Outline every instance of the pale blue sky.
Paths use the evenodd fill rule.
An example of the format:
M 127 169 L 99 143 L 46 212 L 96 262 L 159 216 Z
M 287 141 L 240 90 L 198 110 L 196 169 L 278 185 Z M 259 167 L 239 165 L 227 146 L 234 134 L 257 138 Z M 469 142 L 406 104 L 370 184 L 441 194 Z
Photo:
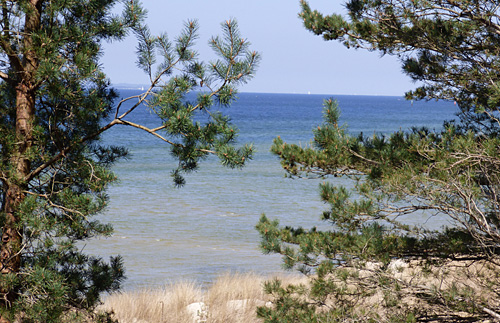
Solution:
M 154 33 L 165 32 L 174 39 L 187 19 L 197 19 L 200 24 L 200 38 L 197 43 L 201 58 L 207 57 L 211 58 L 211 52 L 207 45 L 209 37 L 220 33 L 220 23 L 234 17 L 238 22 L 242 36 L 248 39 L 252 44 L 251 48 L 261 53 L 262 59 L 255 78 L 239 89 L 244 92 L 339 94 L 380 95 L 401 95 L 416 86 L 402 73 L 400 64 L 395 57 L 382 57 L 376 52 L 348 49 L 336 42 L 326 42 L 306 30 L 297 16 L 300 9 L 298 0 L 256 0 L 250 1 L 226 0 L 142 0 L 149 12 L 147 22 Z M 135 40 L 131 36 L 124 41 L 105 45 L 105 53 L 102 60 L 105 71 L 114 83 L 147 83 L 147 77 L 135 66 Z M 326 13 L 344 11 L 341 0 L 309 0 L 311 7 Z

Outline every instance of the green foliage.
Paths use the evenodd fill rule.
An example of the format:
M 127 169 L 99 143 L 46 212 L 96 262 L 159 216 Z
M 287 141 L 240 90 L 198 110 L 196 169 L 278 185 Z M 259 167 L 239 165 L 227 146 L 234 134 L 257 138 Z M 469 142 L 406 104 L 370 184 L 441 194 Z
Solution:
M 301 0 L 302 11 L 299 15 L 307 29 L 327 40 L 338 40 L 348 47 L 380 51 L 383 54 L 396 55 L 400 58 L 404 72 L 414 80 L 422 82 L 422 85 L 406 94 L 407 98 L 416 99 L 449 99 L 457 102 L 462 111 L 462 117 L 472 122 L 465 124 L 476 132 L 498 131 L 498 126 L 489 114 L 495 112 L 500 104 L 499 97 L 499 33 L 500 27 L 498 23 L 499 13 L 497 2 L 488 0 L 474 1 L 431 0 L 427 1 L 402 0 L 394 1 L 369 0 L 365 1 L 353 0 L 346 3 L 348 14 L 347 18 L 339 14 L 325 15 L 311 9 L 307 1 Z
M 228 107 L 237 97 L 236 85 L 247 82 L 254 74 L 260 58 L 258 53 L 249 50 L 250 43 L 241 36 L 236 21 L 230 20 L 222 24 L 223 35 L 212 38 L 208 43 L 219 59 L 209 63 L 198 62 L 198 55 L 194 48 L 194 42 L 197 38 L 198 25 L 197 21 L 189 21 L 180 36 L 174 41 L 169 41 L 166 35 L 155 37 L 150 35 L 149 28 L 138 23 L 133 29 L 139 40 L 138 53 L 138 65 L 150 76 L 151 86 L 139 99 L 139 103 L 143 103 L 150 107 L 162 120 L 162 124 L 152 130 L 125 120 L 125 118 L 137 105 L 117 118 L 116 122 L 148 131 L 171 145 L 171 152 L 179 161 L 179 167 L 171 173 L 176 185 L 183 185 L 185 181 L 181 174 L 196 170 L 199 162 L 211 155 L 218 155 L 222 165 L 232 168 L 243 166 L 252 157 L 253 149 L 250 144 L 237 149 L 233 146 L 237 138 L 237 130 L 231 123 L 229 118 L 221 113 L 217 108 Z M 197 91 L 196 102 L 191 102 L 185 98 L 190 91 Z
M 258 313 L 269 322 L 287 321 L 290 315 L 304 315 L 314 321 L 328 321 L 315 318 L 326 313 L 339 314 L 330 321 L 384 321 L 389 322 L 463 319 L 464 311 L 470 312 L 467 319 L 475 322 L 487 315 L 498 317 L 499 303 L 490 300 L 498 296 L 498 258 L 500 239 L 500 209 L 498 196 L 500 179 L 498 94 L 499 56 L 499 7 L 496 1 L 408 0 L 353 0 L 346 3 L 347 17 L 337 14 L 325 15 L 312 9 L 306 1 L 301 0 L 302 11 L 299 15 L 307 29 L 327 40 L 338 40 L 349 48 L 362 48 L 400 57 L 405 73 L 422 85 L 405 95 L 410 99 L 446 99 L 455 101 L 460 109 L 458 122 L 445 122 L 445 129 L 440 133 L 418 128 L 385 136 L 351 136 L 338 124 L 339 114 L 336 103 L 331 100 L 325 101 L 324 124 L 314 130 L 315 139 L 312 146 L 304 148 L 284 143 L 280 138 L 275 139 L 272 151 L 280 157 L 283 168 L 293 177 L 319 176 L 329 180 L 320 186 L 320 197 L 330 207 L 321 217 L 332 225 L 331 231 L 306 230 L 301 228 L 280 227 L 278 222 L 262 217 L 257 227 L 261 235 L 263 252 L 282 253 L 286 269 L 295 267 L 311 276 L 310 285 L 300 300 L 295 294 L 278 286 L 268 291 L 293 304 L 285 310 L 277 304 L 275 309 L 262 310 Z M 406 279 L 393 269 L 396 258 L 417 267 L 411 280 Z M 488 263 L 486 271 L 469 275 L 468 269 L 480 260 Z M 435 222 L 448 223 L 448 227 L 425 226 Z M 346 181 L 355 186 L 351 191 L 341 185 Z M 413 308 L 402 301 L 406 296 Z M 362 294 L 371 289 L 375 295 Z
M 125 35 L 125 26 L 121 18 L 110 13 L 115 1 L 56 1 L 46 2 L 34 8 L 23 2 L 16 3 L 2 1 L 2 60 L 10 63 L 1 65 L 1 74 L 3 81 L 0 85 L 2 113 L 0 113 L 0 174 L 1 220 L 4 236 L 12 223 L 7 223 L 9 198 L 7 190 L 16 185 L 22 188 L 24 197 L 16 207 L 16 221 L 14 228 L 22 233 L 22 241 L 17 247 L 21 257 L 19 273 L 2 274 L 2 292 L 15 290 L 17 296 L 1 309 L 2 317 L 13 319 L 21 313 L 25 322 L 60 322 L 61 316 L 70 309 L 91 310 L 99 303 L 99 294 L 117 289 L 124 277 L 120 258 L 112 258 L 110 265 L 99 258 L 85 255 L 75 246 L 76 242 L 96 236 L 110 234 L 111 227 L 89 219 L 106 207 L 107 199 L 105 188 L 116 179 L 109 169 L 117 159 L 127 155 L 123 148 L 102 146 L 98 141 L 102 121 L 110 115 L 116 94 L 108 88 L 108 83 L 98 65 L 100 41 L 107 39 L 119 39 Z M 18 115 L 19 97 L 16 86 L 23 82 L 30 85 L 34 106 L 30 122 L 31 131 L 29 148 L 25 150 L 17 143 L 23 140 L 16 125 Z M 8 27 L 19 28 L 34 15 L 35 11 L 41 12 L 39 24 L 35 24 L 24 34 Z M 8 56 L 14 50 L 20 58 L 36 60 L 36 65 L 20 66 L 25 63 Z M 20 172 L 14 156 L 21 156 L 29 167 L 26 172 Z
M 117 125 L 136 127 L 156 136 L 171 146 L 171 152 L 179 161 L 179 167 L 173 173 L 175 184 L 184 184 L 182 174 L 197 169 L 199 161 L 216 154 L 224 166 L 241 167 L 252 155 L 252 146 L 236 148 L 237 130 L 217 108 L 228 107 L 236 98 L 236 85 L 246 82 L 253 76 L 260 56 L 249 50 L 249 44 L 240 34 L 235 20 L 223 23 L 223 36 L 211 39 L 210 44 L 219 59 L 208 64 L 199 61 L 194 46 L 198 29 L 197 21 L 188 21 L 180 35 L 171 42 L 166 34 L 154 36 L 143 22 L 147 14 L 138 1 L 124 1 L 122 15 L 113 14 L 116 0 L 54 1 L 1 1 L 0 70 L 0 221 L 3 230 L 0 257 L 2 272 L 0 280 L 0 320 L 31 322 L 76 322 L 91 317 L 103 293 L 117 290 L 125 277 L 121 257 L 112 257 L 109 262 L 84 254 L 76 244 L 94 237 L 111 235 L 113 228 L 92 218 L 105 209 L 108 202 L 107 187 L 117 179 L 110 169 L 116 161 L 128 155 L 123 147 L 104 146 L 100 140 L 102 133 Z M 99 63 L 102 40 L 119 40 L 131 30 L 138 39 L 137 64 L 150 78 L 151 85 L 143 94 L 117 101 L 117 93 L 111 89 Z M 129 120 L 130 115 L 143 104 L 158 116 L 158 126 L 151 129 Z M 198 90 L 197 102 L 187 102 L 186 93 Z M 122 111 L 123 104 L 131 99 L 137 102 L 126 111 Z M 94 320 L 111 323 L 109 314 Z
M 316 319 L 317 314 L 342 312 L 334 321 L 347 317 L 353 318 L 361 314 L 356 309 L 352 296 L 369 298 L 370 294 L 363 294 L 366 279 L 355 278 L 365 268 L 364 263 L 377 263 L 384 269 L 395 259 L 425 259 L 432 267 L 438 258 L 445 262 L 460 259 L 480 259 L 498 256 L 500 240 L 497 191 L 500 180 L 498 153 L 499 139 L 495 136 L 478 136 L 471 132 L 463 133 L 450 126 L 439 133 L 421 129 L 414 129 L 406 133 L 398 132 L 387 137 L 375 135 L 371 138 L 360 136 L 354 137 L 347 134 L 344 127 L 338 124 L 338 107 L 334 100 L 326 100 L 324 104 L 324 123 L 316 129 L 314 143 L 309 147 L 287 144 L 279 137 L 275 139 L 271 150 L 280 157 L 284 169 L 292 176 L 302 177 L 314 175 L 326 178 L 333 177 L 344 178 L 355 185 L 351 191 L 333 179 L 320 184 L 320 197 L 330 208 L 321 215 L 323 220 L 332 224 L 332 231 L 307 230 L 302 228 L 280 227 L 278 221 L 262 216 L 257 226 L 262 239 L 261 248 L 266 253 L 277 253 L 283 255 L 284 268 L 295 268 L 313 278 L 304 299 L 297 299 L 292 291 L 278 288 L 268 290 L 273 294 L 278 293 L 276 308 L 258 312 L 268 322 L 282 322 L 270 317 L 306 316 L 316 323 L 327 318 Z M 401 287 L 391 274 L 387 275 L 377 269 L 380 280 L 372 281 L 374 290 L 383 288 L 383 307 L 401 307 L 398 291 Z M 446 219 L 450 226 L 445 228 L 429 227 L 426 223 Z M 450 300 L 446 306 L 457 311 L 466 310 Z M 282 309 L 279 302 L 290 302 L 295 305 Z M 460 304 L 468 308 L 476 306 L 475 302 Z M 415 312 L 404 310 L 410 321 Z M 423 222 L 411 221 L 411 217 L 419 217 Z M 325 307 L 328 302 L 336 303 L 332 308 Z M 484 280 L 485 285 L 494 281 L 489 278 Z M 472 292 L 465 287 L 459 293 Z

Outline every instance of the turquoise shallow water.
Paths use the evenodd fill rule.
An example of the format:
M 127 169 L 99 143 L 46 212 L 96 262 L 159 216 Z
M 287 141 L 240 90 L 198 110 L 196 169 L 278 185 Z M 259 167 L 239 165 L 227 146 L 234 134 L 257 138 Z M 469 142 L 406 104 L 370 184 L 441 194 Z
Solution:
M 281 271 L 281 259 L 274 255 L 263 255 L 258 248 L 259 238 L 254 228 L 261 214 L 280 219 L 282 225 L 327 226 L 318 219 L 325 206 L 319 199 L 317 188 L 320 180 L 294 180 L 285 178 L 277 158 L 268 152 L 273 138 L 279 135 L 287 142 L 307 144 L 312 138 L 312 129 L 322 122 L 322 100 L 329 97 L 319 95 L 266 94 L 242 93 L 239 99 L 227 112 L 240 129 L 240 142 L 253 142 L 257 150 L 252 162 L 242 170 L 231 170 L 221 167 L 215 158 L 207 160 L 197 172 L 187 177 L 187 185 L 180 189 L 174 188 L 170 175 L 175 163 L 166 145 L 150 135 L 127 127 L 115 127 L 104 136 L 105 143 L 125 145 L 132 154 L 130 159 L 119 162 L 114 169 L 121 181 L 109 190 L 111 203 L 100 219 L 114 224 L 115 234 L 109 238 L 90 241 L 83 247 L 88 252 L 106 257 L 119 254 L 124 257 L 128 279 L 125 284 L 126 289 L 154 286 L 178 280 L 193 280 L 204 283 L 227 271 L 252 271 L 266 275 Z M 349 132 L 370 134 L 374 132 L 384 133 L 413 126 L 441 127 L 442 121 L 453 117 L 456 107 L 450 102 L 409 102 L 397 97 L 334 96 L 339 102 L 342 113 L 341 121 L 348 123 Z M 134 118 L 139 122 L 153 125 L 157 121 L 143 108 Z M 135 92 L 125 89 L 121 95 L 127 96 Z M 346 185 L 350 185 L 340 179 L 331 179 Z

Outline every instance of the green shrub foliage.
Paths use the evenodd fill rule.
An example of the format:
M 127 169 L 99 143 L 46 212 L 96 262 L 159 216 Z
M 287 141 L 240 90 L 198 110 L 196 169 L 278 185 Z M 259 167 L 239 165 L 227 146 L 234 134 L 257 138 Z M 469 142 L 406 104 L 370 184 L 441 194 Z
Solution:
M 107 205 L 106 187 L 117 179 L 110 169 L 114 163 L 128 154 L 123 147 L 106 146 L 100 140 L 103 133 L 112 127 L 122 125 L 138 128 L 157 137 L 171 147 L 172 153 L 179 161 L 179 167 L 172 172 L 176 184 L 184 184 L 183 173 L 196 169 L 198 162 L 210 155 L 217 155 L 225 166 L 240 167 L 252 156 L 252 146 L 234 148 L 238 131 L 217 108 L 228 106 L 236 99 L 236 86 L 247 81 L 253 76 L 260 55 L 249 50 L 249 43 L 240 36 L 236 21 L 222 23 L 222 36 L 213 38 L 210 43 L 218 58 L 212 63 L 200 62 L 193 46 L 197 36 L 198 25 L 195 20 L 187 22 L 183 32 L 172 41 L 165 35 L 153 36 L 143 22 L 147 14 L 138 1 L 123 1 L 123 14 L 114 14 L 115 0 L 58 1 L 26 0 L 20 1 L 1 1 L 0 66 L 0 222 L 2 229 L 0 260 L 0 321 L 45 322 L 77 321 L 91 314 L 98 304 L 102 293 L 117 290 L 125 277 L 121 257 L 112 258 L 108 261 L 82 253 L 81 242 L 94 237 L 111 235 L 112 227 L 94 219 Z M 137 37 L 137 65 L 150 77 L 150 86 L 140 95 L 119 100 L 99 64 L 102 42 L 119 40 L 131 32 Z M 131 121 L 132 112 L 145 106 L 158 116 L 158 127 L 149 128 Z M 194 90 L 200 90 L 195 102 L 186 102 L 185 94 Z M 196 114 L 203 114 L 205 122 L 193 121 Z M 124 109 L 124 102 L 132 100 L 133 104 Z M 98 319 L 109 321 L 111 317 L 104 315 Z
M 475 321 L 490 317 L 499 318 L 500 304 L 492 299 L 498 297 L 498 259 L 500 239 L 500 207 L 498 193 L 500 188 L 499 127 L 497 92 L 499 46 L 498 3 L 491 1 L 350 1 L 346 4 L 347 18 L 337 14 L 325 16 L 311 9 L 307 2 L 301 1 L 303 11 L 299 15 L 307 29 L 327 40 L 339 40 L 348 47 L 363 48 L 397 56 L 401 59 L 404 72 L 424 85 L 406 94 L 411 99 L 453 99 L 459 108 L 459 121 L 446 122 L 442 132 L 415 128 L 386 135 L 360 136 L 348 135 L 347 126 L 339 124 L 339 108 L 333 99 L 324 102 L 324 123 L 314 130 L 314 141 L 309 148 L 285 143 L 279 136 L 274 142 L 271 151 L 280 158 L 282 166 L 291 177 L 319 176 L 326 179 L 319 189 L 320 197 L 328 206 L 321 219 L 331 224 L 331 231 L 285 227 L 263 215 L 256 227 L 261 234 L 263 252 L 282 254 L 285 268 L 296 268 L 311 277 L 309 286 L 283 286 L 276 282 L 269 282 L 265 289 L 276 297 L 275 308 L 261 308 L 258 314 L 268 322 L 289 322 L 294 317 L 301 317 L 300 322 L 328 322 L 365 321 L 412 322 L 416 320 L 457 320 L 462 317 Z M 415 267 L 422 279 L 406 280 L 398 275 L 406 271 L 406 266 Z M 468 277 L 465 273 L 480 263 L 485 270 Z M 396 258 L 404 261 L 402 271 L 395 270 Z M 437 227 L 432 223 L 448 223 L 445 227 Z
M 484 138 L 470 132 L 463 133 L 450 126 L 438 133 L 416 128 L 407 132 L 397 132 L 387 137 L 376 135 L 371 138 L 347 135 L 345 126 L 338 125 L 338 110 L 335 100 L 326 100 L 325 105 L 325 122 L 315 130 L 314 144 L 307 148 L 284 143 L 281 138 L 275 139 L 272 150 L 281 160 L 283 168 L 293 177 L 320 176 L 326 179 L 319 189 L 320 197 L 329 207 L 322 215 L 322 219 L 332 224 L 332 229 L 328 231 L 280 226 L 278 221 L 262 216 L 257 226 L 262 238 L 261 246 L 265 253 L 282 253 L 285 269 L 295 268 L 312 277 L 310 289 L 285 287 L 272 283 L 265 288 L 279 299 L 275 310 L 284 311 L 282 302 L 292 302 L 283 315 L 268 309 L 260 309 L 262 317 L 275 317 L 268 322 L 285 322 L 291 317 L 296 317 L 298 311 L 312 322 L 322 322 L 331 316 L 339 320 L 345 315 L 352 317 L 356 302 L 346 299 L 346 294 L 354 293 L 348 289 L 348 280 L 356 279 L 357 271 L 364 270 L 366 264 L 379 264 L 381 268 L 387 268 L 394 259 L 425 260 L 433 267 L 452 261 L 486 260 L 493 263 L 499 253 L 498 200 L 495 193 L 498 189 L 500 172 L 498 155 L 499 139 L 495 136 Z M 332 297 L 336 302 L 333 311 L 317 312 Z M 355 292 L 358 297 L 371 296 L 370 290 L 361 288 Z M 354 184 L 353 190 L 337 184 L 340 178 Z M 497 288 L 494 280 L 484 279 L 485 288 Z M 449 223 L 447 227 L 437 228 L 431 224 L 436 221 Z M 384 278 L 395 289 L 396 280 L 390 276 Z M 372 288 L 380 287 L 378 280 Z M 415 224 L 415 218 L 424 220 Z M 301 299 L 307 296 L 315 301 Z M 429 295 L 420 291 L 425 298 Z

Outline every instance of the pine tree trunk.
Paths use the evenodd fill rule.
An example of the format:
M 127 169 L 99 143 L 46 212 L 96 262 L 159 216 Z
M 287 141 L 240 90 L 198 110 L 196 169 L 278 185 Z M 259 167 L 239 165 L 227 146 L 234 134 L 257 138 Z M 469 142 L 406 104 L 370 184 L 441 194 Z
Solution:
M 21 256 L 20 255 L 22 243 L 22 223 L 17 209 L 24 199 L 27 186 L 25 179 L 30 171 L 30 162 L 27 153 L 32 144 L 33 138 L 34 96 L 27 86 L 22 84 L 17 87 L 16 104 L 16 136 L 17 142 L 16 151 L 11 159 L 11 163 L 14 169 L 14 173 L 11 180 L 8 184 L 7 193 L 5 199 L 5 210 L 6 218 L 2 234 L 2 244 L 0 254 L 1 274 L 19 273 Z M 9 307 L 16 296 L 14 291 L 1 289 L 3 305 L 5 307 Z M 8 322 L 0 319 L 0 322 Z
M 4 226 L 2 230 L 2 239 L 0 251 L 0 275 L 19 273 L 21 261 L 22 242 L 22 223 L 18 208 L 25 198 L 28 187 L 26 179 L 31 169 L 29 151 L 33 143 L 33 124 L 35 113 L 35 82 L 34 77 L 38 67 L 38 62 L 33 47 L 32 32 L 40 28 L 40 21 L 42 0 L 30 0 L 32 6 L 25 16 L 25 32 L 23 38 L 24 55 L 21 66 L 11 58 L 11 67 L 18 72 L 16 91 L 16 122 L 15 127 L 16 141 L 15 148 L 10 159 L 12 170 L 8 180 L 3 212 L 6 216 Z M 0 304 L 4 310 L 10 307 L 16 296 L 15 291 L 7 289 L 2 286 L 0 290 Z M 11 322 L 4 316 L 0 316 L 0 323 Z

